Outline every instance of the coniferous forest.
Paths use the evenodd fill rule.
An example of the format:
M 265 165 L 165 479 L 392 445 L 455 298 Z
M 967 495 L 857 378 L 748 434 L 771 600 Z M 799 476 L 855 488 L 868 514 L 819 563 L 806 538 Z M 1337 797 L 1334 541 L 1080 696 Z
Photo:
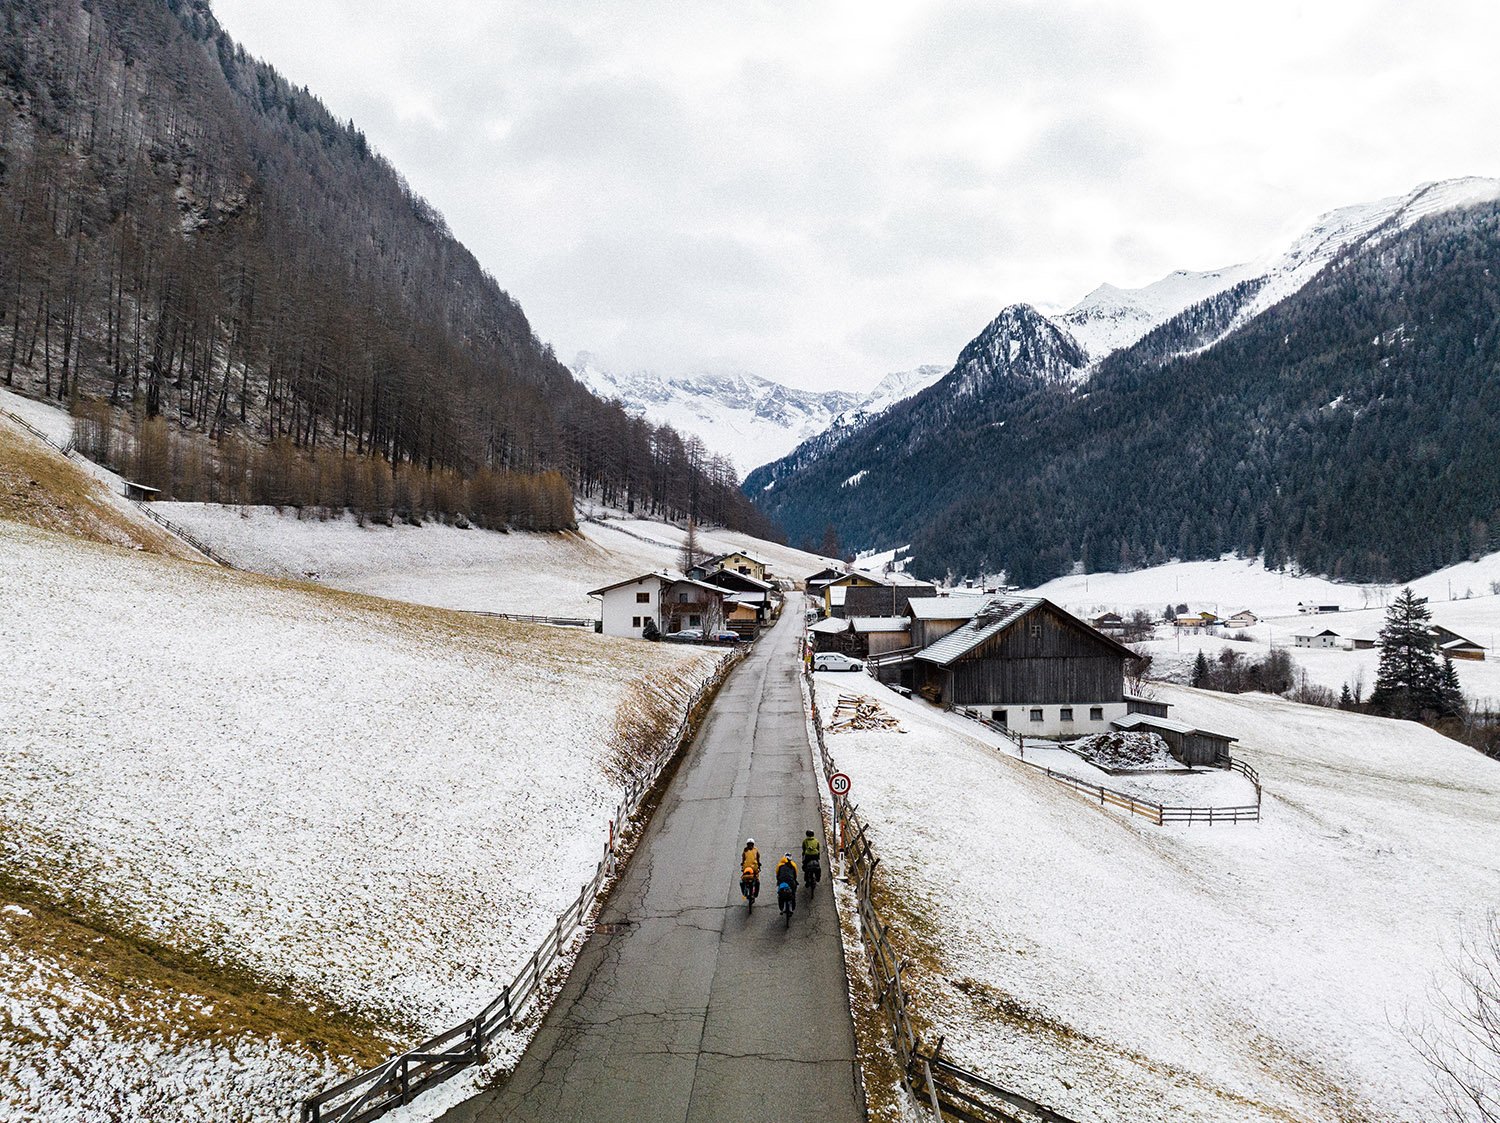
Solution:
M 929 576 L 1007 572 L 1018 584 L 1036 584 L 1072 570 L 1127 570 L 1178 558 L 1211 558 L 1230 551 L 1345 579 L 1397 582 L 1500 548 L 1500 208 L 1489 204 L 1434 215 L 1339 257 L 1302 290 L 1225 335 L 1245 286 L 1197 305 L 1101 363 L 1085 383 L 1054 374 L 1047 364 L 1068 369 L 1067 355 L 1042 353 L 1028 368 L 1014 362 L 1001 381 L 979 394 L 963 394 L 965 366 L 830 450 L 801 450 L 750 475 L 745 488 L 797 543 L 816 539 L 830 524 L 847 548 L 880 548 L 910 541 L 918 570 Z
M 0 7 L 0 384 L 70 405 L 83 450 L 175 498 L 304 504 L 473 517 L 484 524 L 547 528 L 572 524 L 572 492 L 647 514 L 723 523 L 765 534 L 771 525 L 742 495 L 730 463 L 670 429 L 635 419 L 584 390 L 536 336 L 521 309 L 352 123 L 336 120 L 314 96 L 238 48 L 202 0 L 13 0 Z

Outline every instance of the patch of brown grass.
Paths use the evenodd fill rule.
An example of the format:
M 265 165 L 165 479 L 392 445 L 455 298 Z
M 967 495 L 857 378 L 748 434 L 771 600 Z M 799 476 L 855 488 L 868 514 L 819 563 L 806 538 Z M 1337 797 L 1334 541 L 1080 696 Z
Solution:
M 167 532 L 131 518 L 113 503 L 102 485 L 67 458 L 32 437 L 11 422 L 0 417 L 0 519 L 8 519 L 86 539 L 183 558 L 196 556 Z
M 382 1062 L 392 1051 L 393 1037 L 386 1028 L 340 1009 L 322 996 L 297 994 L 237 966 L 223 964 L 137 933 L 74 899 L 62 900 L 41 886 L 0 869 L 0 933 L 11 950 L 48 964 L 76 980 L 97 1000 L 96 1019 L 129 1034 L 150 1033 L 162 1038 L 228 1044 L 249 1038 L 300 1046 L 315 1055 L 331 1057 L 343 1067 L 364 1067 Z M 153 1021 L 171 1009 L 170 1025 Z

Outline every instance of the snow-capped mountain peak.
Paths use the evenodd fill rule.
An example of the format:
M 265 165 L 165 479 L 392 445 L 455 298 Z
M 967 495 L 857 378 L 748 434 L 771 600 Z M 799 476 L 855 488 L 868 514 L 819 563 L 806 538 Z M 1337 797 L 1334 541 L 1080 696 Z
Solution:
M 1193 305 L 1237 284 L 1253 274 L 1252 266 L 1240 265 L 1199 272 L 1179 269 L 1153 283 L 1137 289 L 1122 289 L 1107 283 L 1101 284 L 1070 309 L 1054 318 L 1070 332 L 1091 362 L 1137 341 L 1153 328 Z
M 727 456 L 741 474 L 784 455 L 807 439 L 832 428 L 851 431 L 885 409 L 939 379 L 949 368 L 932 366 L 887 375 L 869 394 L 798 389 L 748 372 L 719 372 L 669 376 L 649 371 L 622 373 L 605 371 L 589 352 L 580 353 L 571 369 L 576 377 L 599 396 L 619 400 L 628 412 L 698 437 L 711 452 Z

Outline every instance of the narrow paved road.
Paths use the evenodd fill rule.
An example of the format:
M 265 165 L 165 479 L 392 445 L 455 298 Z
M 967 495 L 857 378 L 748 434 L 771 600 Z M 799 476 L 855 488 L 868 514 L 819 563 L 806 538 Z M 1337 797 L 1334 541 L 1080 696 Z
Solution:
M 798 847 L 806 829 L 822 830 L 797 678 L 798 598 L 792 597 L 787 612 L 728 681 L 684 760 L 560 996 L 507 1085 L 463 1103 L 443 1116 L 440 1123 L 592 1123 L 611 1120 L 854 1123 L 864 1118 L 854 1067 L 854 1043 L 837 918 L 827 880 L 811 901 L 802 892 L 789 930 L 783 927 L 769 883 L 776 856 Z M 738 891 L 736 862 L 746 836 L 756 838 L 765 859 L 767 889 L 753 910 L 746 909 Z

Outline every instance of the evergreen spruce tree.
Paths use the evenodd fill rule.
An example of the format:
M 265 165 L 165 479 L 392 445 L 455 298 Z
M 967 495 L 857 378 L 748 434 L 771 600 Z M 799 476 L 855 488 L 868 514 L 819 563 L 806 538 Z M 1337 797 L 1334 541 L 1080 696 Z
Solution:
M 1436 642 L 1430 627 L 1431 616 L 1426 598 L 1416 596 L 1411 587 L 1403 589 L 1388 610 L 1385 622 L 1380 632 L 1381 653 L 1375 688 L 1371 696 L 1371 705 L 1379 712 L 1402 718 L 1420 717 L 1424 712 L 1440 713 L 1442 709 L 1442 672 L 1436 652 Z
M 1211 674 L 1209 664 L 1204 652 L 1200 650 L 1194 663 L 1191 681 L 1192 686 L 1198 688 L 1211 688 Z
M 1340 697 L 1339 708 L 1343 710 L 1353 710 L 1355 703 L 1349 686 L 1346 681 L 1343 685 Z
M 1462 715 L 1465 705 L 1460 682 L 1452 659 L 1445 652 L 1439 679 L 1439 713 L 1445 717 L 1458 717 Z

